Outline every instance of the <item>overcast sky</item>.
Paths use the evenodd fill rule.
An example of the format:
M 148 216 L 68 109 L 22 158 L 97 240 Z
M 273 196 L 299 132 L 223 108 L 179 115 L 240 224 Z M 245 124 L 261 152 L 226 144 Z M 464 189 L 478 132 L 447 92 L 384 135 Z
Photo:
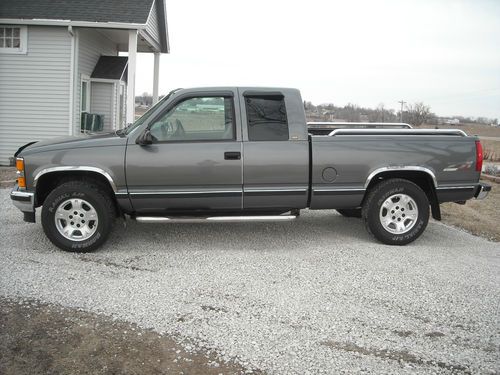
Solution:
M 161 56 L 160 75 L 160 95 L 174 88 L 183 87 L 234 85 L 295 87 L 301 89 L 303 98 L 317 104 L 331 102 L 341 106 L 350 103 L 373 107 L 383 102 L 388 108 L 398 108 L 397 101 L 403 99 L 410 102 L 423 101 L 438 115 L 458 115 L 500 117 L 500 0 L 483 0 L 347 1 L 301 1 L 167 0 L 167 12 L 171 54 Z M 136 93 L 152 92 L 153 54 L 139 54 Z

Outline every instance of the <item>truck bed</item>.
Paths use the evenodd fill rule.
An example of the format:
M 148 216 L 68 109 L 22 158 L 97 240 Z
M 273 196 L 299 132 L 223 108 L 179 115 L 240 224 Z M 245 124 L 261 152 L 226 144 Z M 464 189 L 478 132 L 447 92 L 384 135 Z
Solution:
M 475 137 L 469 137 L 459 130 L 381 129 L 339 129 L 331 132 L 329 136 L 311 136 L 312 160 L 311 200 L 310 207 L 314 209 L 352 207 L 359 206 L 372 179 L 378 172 L 397 171 L 426 171 L 436 189 L 439 202 L 467 200 L 473 197 L 473 182 L 479 181 L 479 173 L 475 169 Z

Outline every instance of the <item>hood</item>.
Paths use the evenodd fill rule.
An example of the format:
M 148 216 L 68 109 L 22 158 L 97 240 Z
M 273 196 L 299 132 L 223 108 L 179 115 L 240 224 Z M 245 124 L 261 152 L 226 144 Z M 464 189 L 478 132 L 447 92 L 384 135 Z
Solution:
M 56 150 L 80 148 L 106 146 L 110 146 L 120 144 L 126 142 L 126 138 L 121 137 L 113 132 L 113 133 L 96 134 L 60 137 L 33 142 L 31 142 L 23 146 L 16 152 L 16 156 L 28 155 L 34 153 Z

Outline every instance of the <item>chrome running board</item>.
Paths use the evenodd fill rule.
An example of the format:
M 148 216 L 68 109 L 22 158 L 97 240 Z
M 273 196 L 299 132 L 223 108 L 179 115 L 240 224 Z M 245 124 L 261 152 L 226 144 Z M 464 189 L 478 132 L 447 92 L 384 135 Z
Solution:
M 203 217 L 169 217 L 147 216 L 138 216 L 135 218 L 138 222 L 145 223 L 195 223 L 218 222 L 250 222 L 279 221 L 290 221 L 295 219 L 299 216 L 293 215 L 262 215 L 260 216 L 225 216 Z

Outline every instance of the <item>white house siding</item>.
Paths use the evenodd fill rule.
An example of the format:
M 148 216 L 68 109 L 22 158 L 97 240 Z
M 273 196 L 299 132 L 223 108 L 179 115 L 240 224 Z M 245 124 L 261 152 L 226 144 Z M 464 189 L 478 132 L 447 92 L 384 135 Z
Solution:
M 28 42 L 26 54 L 0 54 L 0 165 L 6 165 L 17 149 L 24 144 L 31 141 L 65 135 L 69 133 L 70 52 L 71 40 L 67 28 L 57 27 L 28 26 Z
M 114 118 L 116 110 L 116 105 L 115 101 L 116 97 L 115 84 L 111 83 L 103 82 L 92 82 L 91 89 L 91 112 L 97 114 L 104 116 L 104 124 L 103 131 L 109 131 L 113 130 L 114 126 Z
M 159 43 L 160 39 L 160 35 L 158 23 L 158 16 L 156 8 L 157 5 L 156 2 L 152 5 L 152 9 L 147 21 L 146 27 L 146 31 L 153 39 Z
M 90 76 L 91 75 L 98 60 L 101 55 L 114 56 L 118 55 L 117 45 L 97 31 L 99 30 L 77 29 L 78 37 L 77 60 L 78 68 L 75 74 L 74 116 L 75 134 L 77 134 L 80 130 L 80 109 L 81 79 L 82 75 Z M 91 105 L 90 112 L 94 113 L 92 106 L 93 101 L 91 97 Z M 91 86 L 95 84 L 92 82 Z

